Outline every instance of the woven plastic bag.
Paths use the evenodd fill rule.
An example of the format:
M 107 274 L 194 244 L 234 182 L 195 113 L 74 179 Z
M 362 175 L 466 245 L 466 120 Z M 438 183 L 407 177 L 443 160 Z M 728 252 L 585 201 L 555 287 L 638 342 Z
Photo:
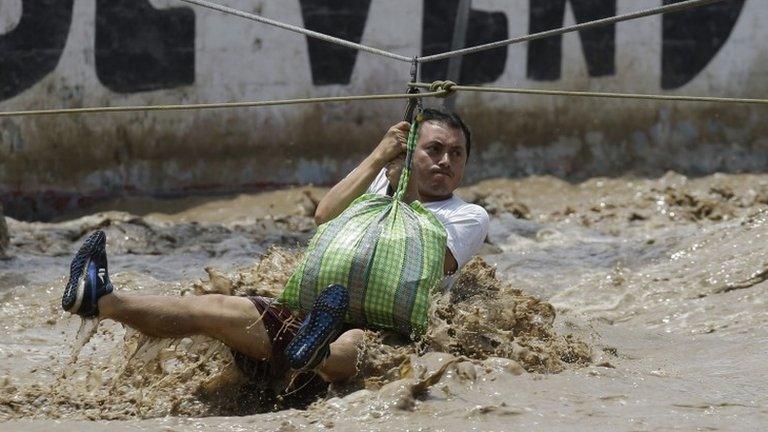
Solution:
M 406 160 L 394 197 L 366 193 L 359 197 L 338 217 L 320 226 L 310 242 L 306 255 L 287 283 L 279 303 L 292 308 L 309 312 L 318 293 L 331 284 L 340 284 L 348 288 L 350 301 L 346 319 L 348 323 L 359 326 L 394 330 L 409 336 L 418 336 L 426 330 L 430 294 L 442 283 L 444 253 L 446 245 L 446 231 L 438 219 L 417 200 L 408 205 L 402 201 L 411 175 L 411 162 L 418 135 L 419 121 L 414 121 L 408 136 Z

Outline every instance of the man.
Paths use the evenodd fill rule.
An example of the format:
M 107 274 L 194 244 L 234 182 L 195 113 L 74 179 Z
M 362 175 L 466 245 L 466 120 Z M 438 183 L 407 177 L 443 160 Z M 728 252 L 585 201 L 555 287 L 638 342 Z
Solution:
M 359 329 L 348 330 L 331 343 L 320 342 L 313 330 L 338 318 L 327 314 L 334 307 L 325 305 L 344 300 L 344 287 L 332 286 L 319 296 L 314 309 L 298 329 L 291 312 L 266 298 L 211 295 L 184 297 L 122 295 L 115 291 L 109 279 L 104 232 L 98 231 L 87 239 L 72 261 L 69 282 L 61 299 L 64 310 L 89 318 L 113 319 L 154 337 L 182 337 L 200 334 L 218 339 L 233 349 L 239 362 L 266 364 L 273 376 L 284 376 L 291 366 L 296 367 L 295 356 L 312 359 L 301 364 L 300 369 L 311 369 L 328 382 L 343 382 L 356 374 L 358 347 L 364 333 Z M 452 276 L 481 246 L 487 233 L 488 215 L 482 207 L 464 202 L 452 194 L 461 182 L 471 146 L 471 134 L 458 116 L 426 109 L 412 164 L 412 180 L 408 190 L 408 200 L 419 199 L 446 226 L 447 244 L 444 261 L 444 271 L 450 283 Z M 409 124 L 401 121 L 389 129 L 377 147 L 320 201 L 315 216 L 317 223 L 322 224 L 336 217 L 356 198 L 366 191 L 383 194 L 395 188 L 403 163 Z

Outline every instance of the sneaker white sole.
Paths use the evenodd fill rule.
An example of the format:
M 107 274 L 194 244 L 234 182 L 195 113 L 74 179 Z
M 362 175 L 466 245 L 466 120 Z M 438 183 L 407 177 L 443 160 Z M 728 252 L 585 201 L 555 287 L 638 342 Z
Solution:
M 79 310 L 82 304 L 84 293 L 85 280 L 87 276 L 87 272 L 89 261 L 85 263 L 83 272 L 78 281 L 75 301 L 72 307 L 66 311 L 75 314 Z

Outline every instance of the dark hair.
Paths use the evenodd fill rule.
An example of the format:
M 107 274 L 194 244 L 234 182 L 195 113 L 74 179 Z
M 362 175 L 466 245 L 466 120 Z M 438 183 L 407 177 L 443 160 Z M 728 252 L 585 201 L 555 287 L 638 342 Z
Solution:
M 424 108 L 421 114 L 424 122 L 429 120 L 441 122 L 452 128 L 461 130 L 465 138 L 467 158 L 469 157 L 471 146 L 471 133 L 468 127 L 456 113 L 450 113 L 431 108 Z

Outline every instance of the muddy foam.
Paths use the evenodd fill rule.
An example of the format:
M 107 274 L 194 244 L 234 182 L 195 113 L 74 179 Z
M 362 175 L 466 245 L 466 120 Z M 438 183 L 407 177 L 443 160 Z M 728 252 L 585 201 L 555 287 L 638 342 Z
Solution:
M 123 419 L 177 416 L 243 415 L 290 408 L 303 408 L 313 401 L 286 387 L 285 381 L 264 376 L 246 377 L 236 366 L 230 350 L 219 342 L 202 336 L 179 339 L 153 339 L 114 323 L 82 322 L 70 360 L 53 386 L 39 382 L 23 385 L 6 382 L 0 388 L 0 417 L 5 418 L 58 418 Z M 550 304 L 525 294 L 498 280 L 493 268 L 477 257 L 461 271 L 454 292 L 437 297 L 430 315 L 430 330 L 422 341 L 412 342 L 393 334 L 368 331 L 361 352 L 358 375 L 352 382 L 336 386 L 331 394 L 337 396 L 361 389 L 376 390 L 411 375 L 407 364 L 429 352 L 442 353 L 471 361 L 480 361 L 493 357 L 507 358 L 520 365 L 519 369 L 539 373 L 557 373 L 570 366 L 574 367 L 590 363 L 590 349 L 584 342 L 557 334 L 552 328 L 556 312 Z M 165 294 L 170 295 L 205 295 L 210 294 L 278 296 L 300 259 L 301 253 L 272 246 L 256 265 L 228 273 L 207 267 L 208 278 Z
M 206 337 L 154 340 L 107 321 L 79 330 L 80 318 L 61 315 L 58 303 L 69 256 L 92 228 L 108 229 L 111 273 L 121 289 L 135 294 L 204 295 L 211 293 L 278 296 L 312 231 L 311 196 L 281 203 L 284 213 L 250 218 L 247 206 L 259 200 L 239 196 L 210 205 L 185 203 L 162 215 L 162 202 L 152 202 L 152 212 L 141 214 L 106 212 L 58 223 L 38 224 L 7 220 L 10 229 L 9 260 L 0 262 L 0 430 L 102 430 L 107 419 L 121 420 L 107 425 L 116 430 L 168 430 L 316 429 L 359 430 L 361 423 L 373 430 L 438 429 L 450 430 L 489 429 L 571 430 L 575 428 L 616 430 L 721 429 L 758 430 L 768 412 L 761 377 L 766 375 L 764 356 L 768 278 L 764 239 L 768 237 L 768 178 L 764 175 L 715 175 L 692 179 L 671 172 L 659 178 L 597 178 L 574 184 L 549 177 L 489 180 L 459 191 L 465 199 L 484 205 L 492 215 L 490 234 L 480 256 L 465 268 L 451 294 L 434 298 L 429 333 L 417 344 L 384 332 L 367 332 L 359 363 L 360 374 L 350 383 L 317 390 L 310 399 L 288 399 L 285 382 L 252 379 L 239 371 L 228 348 Z M 235 216 L 215 223 L 217 213 Z M 77 340 L 85 345 L 73 356 Z

